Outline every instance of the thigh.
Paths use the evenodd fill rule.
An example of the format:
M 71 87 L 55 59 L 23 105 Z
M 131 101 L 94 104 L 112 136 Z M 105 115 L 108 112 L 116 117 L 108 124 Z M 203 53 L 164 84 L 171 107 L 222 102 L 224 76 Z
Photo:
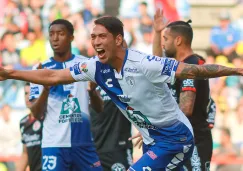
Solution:
M 68 148 L 42 148 L 42 171 L 70 171 L 71 166 L 70 151 L 72 149 Z
M 72 167 L 72 171 L 100 171 L 104 170 L 102 169 L 100 161 L 98 155 L 97 155 L 95 147 L 91 146 L 86 146 L 82 147 L 72 147 L 72 154 L 71 152 L 73 164 Z
M 181 144 L 174 144 L 162 143 L 158 144 L 156 143 L 155 145 L 151 146 L 150 147 L 146 153 L 144 153 L 142 157 L 134 164 L 128 169 L 131 171 L 141 171 L 139 170 L 148 171 L 152 171 L 179 170 L 183 170 L 183 165 L 188 158 L 190 158 L 194 147 L 193 143 L 185 145 Z

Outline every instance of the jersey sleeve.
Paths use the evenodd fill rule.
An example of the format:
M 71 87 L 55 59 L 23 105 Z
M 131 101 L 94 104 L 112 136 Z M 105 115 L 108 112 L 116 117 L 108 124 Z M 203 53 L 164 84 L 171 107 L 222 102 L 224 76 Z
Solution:
M 41 95 L 43 88 L 43 86 L 41 85 L 36 84 L 32 83 L 30 83 L 30 91 L 29 100 L 31 101 L 35 99 L 39 98 L 40 94 Z M 32 70 L 37 70 L 37 65 L 33 67 Z
M 191 91 L 196 92 L 197 90 L 196 89 L 197 85 L 196 87 L 197 83 L 197 80 L 191 79 L 184 79 L 183 81 L 182 79 L 181 86 L 181 92 L 186 91 Z
M 90 59 L 91 60 L 87 60 L 83 62 L 80 62 L 76 64 L 71 67 L 70 68 L 70 72 L 73 78 L 77 81 L 91 81 L 95 82 L 96 63 L 96 60 Z
M 157 83 L 162 82 L 169 83 L 173 84 L 175 81 L 175 73 L 179 64 L 179 62 L 174 59 L 170 58 L 161 57 L 155 56 L 147 56 L 142 59 L 141 64 L 142 70 L 144 74 L 147 78 L 149 80 L 153 83 Z

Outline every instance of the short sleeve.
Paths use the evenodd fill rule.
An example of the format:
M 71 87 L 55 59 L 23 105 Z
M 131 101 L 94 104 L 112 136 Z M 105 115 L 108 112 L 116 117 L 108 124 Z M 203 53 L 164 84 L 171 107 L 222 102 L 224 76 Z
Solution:
M 157 83 L 162 82 L 169 83 L 173 84 L 175 81 L 175 73 L 179 64 L 179 62 L 174 59 L 155 56 L 147 56 L 142 59 L 141 64 L 142 70 L 147 79 L 153 83 Z
M 71 67 L 70 68 L 70 72 L 73 78 L 77 81 L 91 81 L 95 82 L 95 78 L 96 64 L 96 60 L 92 59 L 82 62 L 80 62 L 76 64 Z
M 35 83 L 30 83 L 30 91 L 29 100 L 31 101 L 35 99 L 39 98 L 40 94 L 41 95 L 43 88 L 43 86 L 42 85 L 34 84 Z M 37 65 L 33 67 L 32 70 L 36 70 L 37 69 Z

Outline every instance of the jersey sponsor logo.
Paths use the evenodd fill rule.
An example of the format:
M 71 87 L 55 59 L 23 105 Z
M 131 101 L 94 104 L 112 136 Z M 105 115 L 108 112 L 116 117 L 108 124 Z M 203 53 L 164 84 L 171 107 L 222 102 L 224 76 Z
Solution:
M 182 83 L 184 87 L 194 87 L 194 80 L 192 79 L 186 79 L 185 81 L 184 79 Z
M 44 66 L 46 67 L 44 68 L 51 69 L 56 67 L 56 64 L 48 66 Z
M 39 87 L 37 86 L 35 87 L 31 87 L 30 92 L 30 96 L 34 96 L 39 94 Z
M 40 130 L 41 126 L 41 122 L 37 120 L 38 121 L 35 121 L 32 127 L 33 131 L 37 131 Z
M 153 126 L 149 120 L 148 120 L 146 116 L 145 116 L 139 111 L 135 111 L 132 107 L 128 106 L 126 110 L 127 115 L 129 119 L 133 121 L 137 126 L 141 128 L 152 129 L 154 130 L 157 129 L 154 125 Z
M 59 123 L 64 123 L 69 121 L 70 122 L 82 122 L 82 119 L 80 106 L 77 98 L 73 97 L 70 93 L 67 98 L 64 100 L 63 101 L 61 110 L 59 118 Z
M 99 161 L 96 162 L 91 165 L 92 168 L 96 167 L 100 167 L 101 166 L 101 162 Z
M 124 71 L 134 73 L 138 73 L 140 71 L 136 68 L 125 68 Z
M 128 85 L 132 87 L 135 86 L 135 81 L 133 77 L 132 76 L 128 76 L 126 77 L 125 78 L 125 79 Z
M 106 74 L 104 73 L 108 73 L 112 71 L 109 69 L 102 69 L 104 70 L 100 70 L 100 72 Z
M 31 147 L 34 146 L 42 144 L 41 143 L 41 136 L 38 134 L 32 134 L 34 135 L 27 134 L 23 134 L 23 137 L 22 135 L 24 142 L 25 142 L 27 147 Z
M 105 83 L 107 86 L 108 87 L 110 88 L 113 87 L 112 80 L 111 78 L 108 78 Z
M 117 95 L 120 101 L 124 103 L 126 103 L 130 102 L 131 98 L 130 96 L 126 95 Z
M 111 171 L 126 171 L 126 170 L 125 166 L 121 163 L 114 163 L 111 167 Z
M 147 58 L 149 62 L 154 61 L 158 62 L 162 60 L 163 58 L 162 57 L 154 56 L 147 56 Z
M 163 63 L 163 65 L 164 65 L 162 70 L 161 75 L 166 75 L 171 76 L 171 72 L 175 70 L 178 64 L 178 62 L 176 60 L 172 59 L 170 59 L 166 58 Z

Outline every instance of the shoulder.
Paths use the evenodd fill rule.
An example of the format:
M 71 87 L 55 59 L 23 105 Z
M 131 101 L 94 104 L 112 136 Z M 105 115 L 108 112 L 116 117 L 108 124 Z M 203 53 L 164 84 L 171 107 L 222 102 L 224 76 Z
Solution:
M 200 65 L 205 63 L 205 61 L 203 57 L 199 55 L 195 54 L 192 55 L 188 57 L 183 61 L 184 63 L 193 64 L 199 64 Z
M 27 115 L 23 117 L 20 121 L 20 123 L 21 125 L 26 123 L 28 121 L 29 117 L 29 115 Z
M 145 58 L 150 55 L 147 54 L 133 49 L 127 49 L 126 53 L 127 57 L 127 60 L 136 62 L 140 62 Z

